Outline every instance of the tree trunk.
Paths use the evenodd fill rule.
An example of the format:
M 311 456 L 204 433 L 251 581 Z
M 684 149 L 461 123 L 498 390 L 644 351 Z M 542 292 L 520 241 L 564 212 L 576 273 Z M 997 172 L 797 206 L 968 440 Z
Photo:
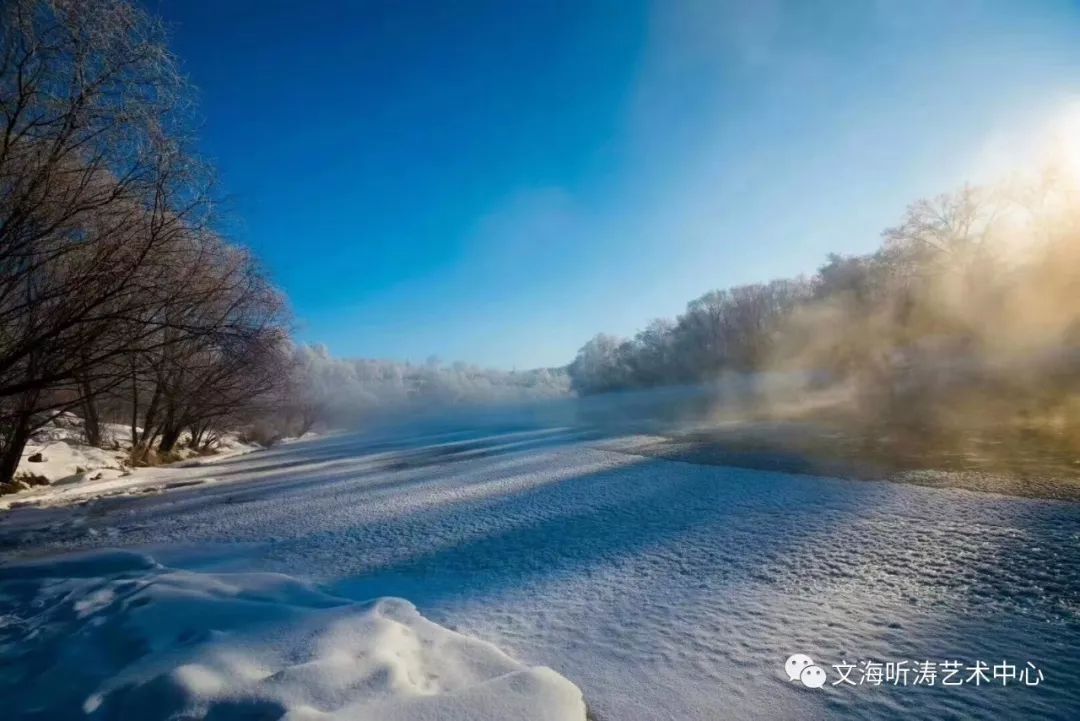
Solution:
M 132 456 L 133 461 L 141 462 L 150 448 L 156 434 L 153 430 L 161 395 L 160 386 L 156 386 L 148 405 L 144 419 L 142 433 L 134 433 L 135 429 L 133 425 Z
M 101 426 L 95 400 L 89 382 L 80 377 L 78 384 L 82 398 L 81 402 L 83 417 L 83 429 L 86 442 L 90 445 L 100 447 L 102 442 Z
M 131 398 L 132 402 L 131 407 L 131 417 L 130 421 L 131 427 L 131 450 L 134 454 L 138 441 L 138 427 L 139 399 L 137 377 L 134 360 L 133 358 L 131 375 L 132 389 Z
M 27 412 L 20 412 L 11 419 L 11 425 L 4 429 L 4 436 L 3 451 L 0 455 L 0 484 L 10 483 L 14 479 L 24 448 L 30 437 L 30 428 L 31 414 Z
M 189 429 L 191 436 L 191 444 L 192 448 L 199 449 L 205 436 L 209 426 L 209 424 L 205 424 L 193 423 Z
M 168 424 L 162 432 L 162 437 L 159 446 L 159 451 L 165 453 L 171 452 L 175 446 L 182 432 L 182 429 L 179 424 Z

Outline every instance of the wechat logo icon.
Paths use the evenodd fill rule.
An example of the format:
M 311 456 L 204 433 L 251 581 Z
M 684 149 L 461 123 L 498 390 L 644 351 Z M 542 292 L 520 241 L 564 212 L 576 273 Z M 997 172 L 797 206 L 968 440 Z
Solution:
M 820 688 L 826 683 L 826 675 L 824 670 L 815 664 L 807 654 L 794 654 L 789 657 L 785 663 L 784 667 L 790 681 L 800 681 L 805 687 L 815 689 Z

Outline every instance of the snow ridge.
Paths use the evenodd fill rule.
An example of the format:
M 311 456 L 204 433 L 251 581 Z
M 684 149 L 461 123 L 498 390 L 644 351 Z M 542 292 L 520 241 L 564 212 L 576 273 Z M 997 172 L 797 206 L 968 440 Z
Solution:
M 586 717 L 581 691 L 549 668 L 524 666 L 488 643 L 450 631 L 422 617 L 410 602 L 390 597 L 357 604 L 321 592 L 286 575 L 267 573 L 215 574 L 168 569 L 141 552 L 106 550 L 53 560 L 11 565 L 0 570 L 0 637 L 0 691 L 17 718 L 162 719 L 170 718 L 355 720 L 392 721 L 396 719 L 581 721 Z

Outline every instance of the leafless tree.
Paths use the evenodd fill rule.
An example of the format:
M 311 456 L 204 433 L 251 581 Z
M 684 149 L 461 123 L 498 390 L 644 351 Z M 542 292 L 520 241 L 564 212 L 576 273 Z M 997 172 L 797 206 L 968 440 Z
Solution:
M 189 91 L 167 47 L 160 23 L 126 0 L 9 0 L 0 11 L 0 377 L 0 483 L 10 480 L 29 434 L 55 414 L 74 408 L 83 416 L 88 441 L 101 443 L 98 400 L 129 394 L 135 446 L 160 436 L 174 445 L 178 425 L 203 420 L 183 393 L 213 398 L 211 378 L 232 388 L 246 363 L 255 363 L 255 349 L 284 334 L 283 304 L 248 255 L 222 241 L 212 232 L 213 208 L 209 171 L 189 150 Z M 198 377 L 195 369 L 178 370 L 185 360 L 215 369 Z

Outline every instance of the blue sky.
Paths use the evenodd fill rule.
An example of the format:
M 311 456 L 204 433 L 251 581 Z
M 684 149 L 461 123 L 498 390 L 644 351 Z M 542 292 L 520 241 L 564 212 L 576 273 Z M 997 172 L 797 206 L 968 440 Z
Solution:
M 326 344 L 335 355 L 422 360 L 430 355 L 504 368 L 565 364 L 599 330 L 629 336 L 655 316 L 676 316 L 689 300 L 713 288 L 814 271 L 828 252 L 867 252 L 910 200 L 995 173 L 1031 130 L 1080 95 L 1080 8 L 1073 2 L 744 2 L 330 2 L 152 0 L 149 5 L 169 22 L 174 48 L 201 94 L 201 149 L 215 162 L 233 214 L 236 239 L 252 247 L 292 301 L 301 340 Z

